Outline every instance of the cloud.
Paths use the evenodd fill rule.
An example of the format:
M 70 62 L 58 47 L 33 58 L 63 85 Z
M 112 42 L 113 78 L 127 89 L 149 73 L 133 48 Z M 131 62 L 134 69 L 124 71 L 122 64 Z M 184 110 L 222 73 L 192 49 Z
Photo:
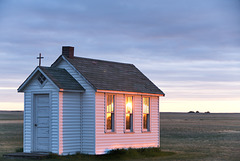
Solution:
M 11 0 L 2 0 L 0 3 L 0 60 L 1 76 L 0 82 L 5 82 L 5 87 L 11 87 L 16 85 L 25 79 L 38 64 L 36 58 L 40 52 L 44 55 L 43 65 L 49 66 L 61 53 L 61 46 L 66 45 L 70 45 L 75 46 L 76 55 L 86 57 L 124 62 L 133 63 L 155 82 L 171 91 L 178 88 L 180 84 L 177 82 L 199 82 L 203 89 L 208 89 L 208 83 L 214 83 L 225 82 L 229 84 L 221 87 L 223 91 L 229 89 L 231 83 L 239 81 L 240 59 L 240 49 L 239 45 L 240 39 L 240 20 L 238 15 L 240 15 L 240 2 L 237 0 L 215 0 L 209 1 L 187 0 L 144 0 L 140 1 L 136 0 L 129 1 L 127 0 L 115 1 L 105 0 L 97 1 L 71 0 L 73 1 L 62 0 L 61 2 L 56 0 L 47 1 L 35 0 L 36 1 L 28 0 L 17 1 Z M 195 90 L 187 84 L 184 84 L 186 88 L 180 88 L 184 91 L 188 91 Z M 160 82 L 170 82 L 174 88 L 170 89 L 166 84 Z M 19 81 L 11 81 L 7 83 L 9 79 Z M 235 95 L 240 95 L 236 91 Z M 174 98 L 178 95 L 172 95 Z
M 236 61 L 235 62 L 231 61 L 230 62 L 210 61 L 193 61 L 171 62 L 158 62 L 157 60 L 144 64 L 144 61 L 139 62 L 138 66 L 140 66 L 143 72 L 148 73 L 152 76 L 150 77 L 155 80 L 160 80 L 172 82 L 177 81 L 192 81 L 213 82 L 235 82 L 239 81 L 240 83 L 240 75 L 239 70 L 240 62 Z

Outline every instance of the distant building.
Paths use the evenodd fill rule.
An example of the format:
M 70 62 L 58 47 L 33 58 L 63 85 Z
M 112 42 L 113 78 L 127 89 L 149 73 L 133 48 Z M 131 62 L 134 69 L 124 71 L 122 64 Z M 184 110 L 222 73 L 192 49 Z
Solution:
M 77 152 L 89 154 L 103 154 L 112 149 L 121 148 L 160 147 L 159 97 L 165 94 L 133 65 L 129 64 L 77 57 L 74 56 L 74 47 L 63 47 L 62 54 L 50 67 L 46 67 L 38 66 L 23 83 L 18 89 L 18 92 L 24 92 L 24 140 L 23 142 L 24 152 L 50 152 L 62 155 L 73 154 Z

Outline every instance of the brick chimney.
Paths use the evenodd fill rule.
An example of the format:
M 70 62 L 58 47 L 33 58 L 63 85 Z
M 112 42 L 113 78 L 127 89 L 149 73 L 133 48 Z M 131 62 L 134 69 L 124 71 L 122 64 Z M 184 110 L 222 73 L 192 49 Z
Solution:
M 62 55 L 68 57 L 69 58 L 73 58 L 74 56 L 74 47 L 68 46 L 62 46 Z

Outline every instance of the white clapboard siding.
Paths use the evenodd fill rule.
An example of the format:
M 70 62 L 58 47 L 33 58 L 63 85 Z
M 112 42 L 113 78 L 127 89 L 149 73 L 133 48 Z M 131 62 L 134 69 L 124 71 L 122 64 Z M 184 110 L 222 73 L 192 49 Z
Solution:
M 80 146 L 80 152 L 82 153 L 91 154 L 95 154 L 95 91 L 86 80 L 82 77 L 80 73 L 75 70 L 69 63 L 64 60 L 62 60 L 56 67 L 65 69 L 82 85 L 85 90 L 86 91 L 82 94 L 81 103 L 82 103 L 80 111 L 82 117 L 80 117 L 80 124 L 81 122 L 80 131 L 80 137 L 82 141 L 82 142 Z
M 36 78 L 33 78 L 33 79 L 28 85 L 24 91 L 25 95 L 24 100 L 24 137 L 23 135 L 24 141 L 23 145 L 24 149 L 24 152 L 29 152 L 33 151 L 33 139 L 32 141 L 33 135 L 33 129 L 32 131 L 33 125 L 33 116 L 34 116 L 33 112 L 33 108 L 34 94 L 48 93 L 50 97 L 51 118 L 50 129 L 50 143 L 51 141 L 50 147 L 50 151 L 54 153 L 58 153 L 58 92 L 56 88 L 51 82 L 47 80 L 46 84 L 42 87 L 41 86 L 38 82 Z
M 116 94 L 116 99 L 115 126 L 115 133 L 105 133 L 105 109 L 104 105 L 105 93 L 96 93 L 96 150 L 96 154 L 101 154 L 105 153 L 111 149 L 122 148 L 126 148 L 133 147 L 131 148 L 152 147 L 159 147 L 159 126 L 158 97 L 150 97 L 151 102 L 150 109 L 150 118 L 151 118 L 150 122 L 151 132 L 142 132 L 142 96 L 138 95 L 133 95 L 133 105 L 134 103 L 133 115 L 134 133 L 125 133 L 125 94 Z
M 154 131 L 157 135 L 156 140 L 157 138 L 157 144 L 160 148 L 160 120 L 159 105 L 159 97 L 152 97 L 150 98 L 150 102 L 151 110 L 150 108 L 151 116 L 149 117 L 153 117 L 151 119 L 151 123 L 150 127 L 151 131 Z
M 75 154 L 76 152 L 80 152 L 81 139 L 80 138 L 80 93 L 60 92 L 59 95 L 59 128 L 60 133 L 59 148 L 60 154 L 64 155 L 71 154 Z
M 31 99 L 32 95 L 31 92 L 29 92 L 25 91 L 24 98 L 24 121 L 23 138 L 23 146 L 24 152 L 31 152 L 32 150 L 32 104 Z
M 160 138 L 161 134 L 160 136 L 161 130 L 160 131 L 161 127 L 161 123 L 160 122 L 161 118 L 159 117 L 161 117 L 160 112 L 160 96 L 158 100 L 158 104 L 159 110 L 158 108 L 159 118 L 159 135 L 158 133 L 159 137 L 158 140 L 159 138 L 159 147 L 161 146 L 160 142 L 161 144 L 161 136 Z

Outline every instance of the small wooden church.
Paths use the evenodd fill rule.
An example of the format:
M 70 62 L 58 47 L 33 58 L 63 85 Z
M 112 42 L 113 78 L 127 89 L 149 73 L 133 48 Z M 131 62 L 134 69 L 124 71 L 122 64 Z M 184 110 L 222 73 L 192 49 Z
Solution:
M 23 132 L 24 140 L 23 142 L 24 152 L 51 152 L 61 155 L 74 154 L 78 152 L 88 154 L 103 154 L 112 149 L 125 148 L 160 147 L 159 97 L 165 94 L 155 85 L 140 71 L 132 64 L 114 62 L 78 57 L 74 56 L 74 47 L 64 46 L 62 49 L 62 55 L 49 67 L 38 66 L 22 84 L 18 89 L 18 92 L 24 92 L 24 128 Z

